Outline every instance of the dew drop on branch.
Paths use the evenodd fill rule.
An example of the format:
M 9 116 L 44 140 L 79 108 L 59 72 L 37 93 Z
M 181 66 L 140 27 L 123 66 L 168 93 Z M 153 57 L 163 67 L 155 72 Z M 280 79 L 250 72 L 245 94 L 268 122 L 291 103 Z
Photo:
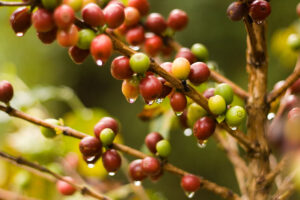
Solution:
M 190 128 L 188 128 L 184 130 L 184 135 L 187 136 L 187 137 L 192 135 L 192 129 Z

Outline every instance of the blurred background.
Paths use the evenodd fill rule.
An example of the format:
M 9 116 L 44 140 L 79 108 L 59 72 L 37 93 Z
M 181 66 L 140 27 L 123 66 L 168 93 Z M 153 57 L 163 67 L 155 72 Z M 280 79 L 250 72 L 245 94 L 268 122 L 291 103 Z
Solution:
M 49 45 L 42 44 L 36 36 L 35 30 L 31 28 L 23 37 L 16 37 L 9 24 L 9 17 L 14 8 L 0 7 L 0 80 L 6 79 L 14 83 L 16 90 L 16 96 L 11 104 L 35 116 L 43 118 L 63 118 L 67 125 L 92 134 L 94 124 L 103 116 L 110 115 L 118 119 L 122 126 L 121 136 L 119 140 L 130 146 L 138 149 L 142 148 L 145 135 L 151 130 L 160 130 L 160 125 L 141 121 L 136 115 L 143 109 L 144 103 L 140 98 L 135 104 L 130 104 L 126 101 L 121 92 L 121 82 L 111 78 L 109 62 L 104 67 L 98 67 L 90 57 L 81 65 L 77 65 L 72 62 L 68 55 L 67 49 L 62 48 L 56 43 Z M 190 47 L 194 43 L 199 42 L 205 44 L 209 50 L 211 59 L 217 62 L 221 71 L 228 77 L 246 89 L 247 83 L 247 75 L 245 69 L 245 30 L 242 22 L 231 22 L 226 15 L 226 10 L 231 0 L 149 0 L 151 7 L 151 12 L 158 12 L 167 17 L 169 12 L 176 7 L 185 10 L 190 18 L 188 27 L 183 31 L 177 33 L 175 37 L 183 46 Z M 12 120 L 0 112 L 0 149 L 19 155 L 23 155 L 31 160 L 35 160 L 56 170 L 60 171 L 59 159 L 71 151 L 78 153 L 78 140 L 61 138 L 49 141 L 39 137 L 39 130 L 34 126 L 16 119 Z M 238 188 L 231 165 L 224 154 L 217 146 L 213 140 L 209 140 L 206 148 L 199 148 L 194 138 L 184 136 L 183 129 L 170 127 L 169 136 L 173 149 L 169 161 L 186 170 L 200 175 L 221 185 L 230 187 L 233 191 L 238 192 Z M 297 54 L 293 53 L 286 45 L 286 39 L 289 34 L 297 31 L 297 16 L 295 11 L 297 0 L 271 1 L 272 13 L 268 20 L 268 35 L 270 63 L 269 74 L 269 90 L 278 81 L 284 79 L 293 69 Z M 42 199 L 62 199 L 54 189 L 55 185 L 51 183 L 38 178 L 0 160 L 0 186 Z M 152 199 L 187 199 L 180 186 L 179 177 L 166 173 L 156 184 L 146 180 L 143 184 L 152 194 Z M 129 182 L 121 171 L 114 177 L 107 177 L 100 161 L 93 169 L 87 168 L 84 163 L 80 161 L 80 172 L 84 175 L 108 182 L 125 184 Z M 193 199 L 204 199 L 217 200 L 220 198 L 201 189 Z M 80 198 L 79 194 L 68 199 Z M 32 138 L 40 138 L 34 143 Z M 125 156 L 130 160 L 134 158 Z M 292 199 L 298 199 L 295 195 Z

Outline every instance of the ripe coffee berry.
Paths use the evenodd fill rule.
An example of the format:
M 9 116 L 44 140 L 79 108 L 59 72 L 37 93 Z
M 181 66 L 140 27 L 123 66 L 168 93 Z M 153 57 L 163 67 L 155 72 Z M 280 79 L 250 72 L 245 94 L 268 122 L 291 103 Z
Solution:
M 300 104 L 300 98 L 295 95 L 288 95 L 284 100 L 284 107 L 286 111 L 288 111 L 297 106 Z
M 58 28 L 65 29 L 66 29 L 71 26 L 75 19 L 75 15 L 74 11 L 70 6 L 66 5 L 62 5 L 58 7 L 55 10 L 53 15 L 55 23 L 56 24 Z
M 95 137 L 89 136 L 87 136 L 82 139 L 81 140 L 79 144 L 79 148 L 82 154 L 86 157 L 91 157 L 96 155 L 102 152 L 102 145 L 99 139 Z
M 159 173 L 161 170 L 161 165 L 158 159 L 149 156 L 149 157 L 144 158 L 141 163 L 143 172 L 147 175 L 152 176 L 159 174 Z
M 27 7 L 20 7 L 14 11 L 10 17 L 10 23 L 12 27 L 12 28 L 17 35 L 18 36 L 23 36 L 26 31 L 30 28 L 31 24 L 31 13 Z
M 161 14 L 157 13 L 151 13 L 147 18 L 145 24 L 147 28 L 148 29 L 152 32 L 157 34 L 161 34 L 162 33 L 166 30 L 167 26 L 167 24 L 165 20 Z
M 59 192 L 63 195 L 71 195 L 75 193 L 76 192 L 76 188 L 73 187 L 73 186 L 66 182 L 62 180 L 58 180 L 56 184 L 56 187 Z M 74 182 L 73 178 L 69 177 L 65 177 L 63 178 L 71 182 Z
M 172 74 L 172 63 L 170 62 L 165 62 L 159 65 L 161 66 L 161 67 L 169 73 Z
M 107 22 L 108 27 L 114 29 L 118 27 L 123 23 L 125 18 L 124 7 L 123 7 L 116 3 L 112 3 L 108 5 L 107 5 L 103 11 L 105 18 L 106 24 Z
M 160 96 L 162 92 L 162 85 L 160 81 L 154 76 L 152 75 L 148 75 L 150 76 L 147 76 L 143 79 L 141 81 L 139 86 L 140 92 L 140 93 L 146 101 L 150 101 L 154 100 Z
M 132 161 L 129 166 L 129 172 L 130 178 L 134 181 L 141 181 L 143 180 L 148 176 L 143 172 L 142 167 L 142 161 L 141 159 L 137 159 L 137 160 Z
M 37 11 L 32 14 L 32 16 L 31 20 L 33 25 L 38 32 L 47 32 L 54 28 L 55 24 L 53 19 L 52 14 L 51 12 L 45 9 L 41 8 L 40 7 Z
M 232 87 L 225 83 L 222 83 L 218 85 L 217 86 L 215 89 L 215 95 L 219 95 L 223 97 L 226 102 L 227 106 L 228 105 L 233 101 L 233 95 L 234 95 Z
M 112 144 L 115 137 L 115 134 L 112 129 L 108 128 L 106 128 L 102 130 L 100 134 L 100 139 L 103 145 L 104 146 L 108 146 Z
M 288 114 L 288 120 L 300 119 L 300 107 L 296 107 L 292 109 L 291 109 Z
M 192 53 L 201 61 L 207 61 L 209 57 L 209 54 L 207 49 L 203 44 L 197 43 L 195 44 L 191 47 L 191 49 Z
M 193 132 L 196 138 L 197 136 L 198 140 L 205 140 L 211 136 L 214 132 L 216 127 L 216 123 L 215 120 L 210 117 L 202 117 L 202 118 L 196 121 L 193 128 Z
M 140 44 L 144 42 L 145 38 L 145 34 L 144 29 L 142 26 L 137 26 L 135 27 L 134 27 L 128 30 L 126 34 L 126 41 L 131 45 L 135 46 Z
M 250 4 L 250 8 L 249 13 L 253 20 L 256 21 L 260 21 L 264 20 L 270 15 L 271 11 L 271 7 L 269 2 L 264 0 L 255 0 Z
M 89 50 L 80 49 L 80 48 L 76 46 L 73 46 L 69 48 L 68 52 L 70 57 L 74 63 L 79 64 L 83 63 L 86 58 L 87 58 L 90 53 Z
M 122 92 L 124 96 L 129 103 L 134 103 L 138 97 L 139 93 L 139 81 L 135 79 L 127 79 L 123 81 L 122 86 Z
M 128 2 L 128 6 L 133 7 L 134 7 L 139 10 L 139 11 L 142 16 L 146 15 L 149 11 L 150 6 L 148 0 L 129 0 Z
M 85 22 L 92 26 L 96 26 L 95 27 L 99 26 L 103 26 L 105 23 L 105 18 L 103 12 L 99 6 L 97 4 L 93 3 L 90 3 L 85 6 L 84 7 L 81 12 L 82 17 Z
M 37 32 L 37 35 L 40 40 L 45 44 L 49 44 L 53 43 L 56 39 L 57 32 L 57 28 L 55 26 L 53 29 L 47 32 Z
M 177 78 L 183 80 L 187 79 L 189 75 L 190 71 L 190 64 L 188 60 L 184 58 L 180 57 L 174 60 L 172 66 L 172 74 Z
M 173 9 L 169 15 L 168 20 L 168 26 L 174 30 L 178 31 L 183 29 L 187 26 L 188 22 L 188 18 L 187 14 L 183 11 L 179 9 Z
M 54 130 L 44 127 L 43 128 L 41 125 L 40 130 L 44 137 L 49 138 L 53 138 L 57 135 L 55 130 Z M 54 119 L 48 119 L 44 120 L 44 121 L 53 125 L 60 125 L 60 122 L 58 120 Z
M 101 133 L 105 128 L 108 128 L 111 129 L 116 135 L 119 131 L 119 126 L 118 122 L 114 119 L 110 117 L 103 117 L 94 127 L 94 131 L 95 137 L 99 138 Z
M 240 106 L 232 106 L 226 113 L 226 121 L 229 126 L 233 126 L 236 127 L 240 125 L 242 123 L 246 116 L 246 112 L 245 109 Z
M 58 43 L 63 47 L 70 47 L 76 45 L 78 40 L 78 30 L 77 28 L 73 23 L 69 28 L 65 30 L 66 29 L 60 29 L 57 31 L 57 35 L 56 38 Z
M 119 80 L 129 79 L 133 74 L 133 72 L 131 68 L 130 69 L 129 58 L 125 56 L 119 56 L 112 61 L 111 66 L 111 73 L 113 77 Z
M 172 108 L 175 112 L 183 112 L 186 107 L 187 103 L 187 99 L 186 99 L 185 95 L 179 92 L 175 92 L 171 95 L 170 99 L 170 103 Z
M 196 62 L 197 58 L 195 56 L 191 51 L 190 49 L 186 48 L 181 48 L 178 52 L 175 57 L 177 58 L 182 57 L 187 59 L 191 64 L 195 62 Z
M 138 24 L 138 23 L 140 19 L 140 15 L 139 11 L 136 8 L 132 7 L 127 7 L 124 9 L 125 15 L 125 19 L 124 24 L 127 26 L 133 26 L 137 24 Z
M 206 64 L 202 62 L 196 62 L 191 65 L 191 71 L 190 69 L 189 79 L 193 84 L 198 85 L 208 80 L 208 79 L 210 75 L 210 71 Z
M 63 0 L 63 3 L 70 6 L 73 10 L 77 12 L 78 11 L 80 10 L 83 2 L 82 0 Z
M 148 56 L 143 53 L 135 53 L 135 54 L 131 56 L 130 61 L 130 66 L 133 71 L 137 73 L 145 73 L 148 69 L 150 65 L 150 60 Z
M 209 108 L 212 113 L 216 115 L 219 115 L 224 113 L 226 109 L 226 103 L 223 97 L 219 95 L 215 95 L 215 96 L 209 98 L 208 103 Z
M 104 34 L 101 34 L 99 35 L 93 39 L 93 40 L 90 47 L 90 51 L 93 57 L 97 64 L 97 65 L 102 66 L 104 62 L 105 62 L 108 60 L 112 53 L 113 49 L 113 45 L 111 40 L 108 36 Z
M 7 103 L 12 99 L 14 92 L 12 85 L 8 81 L 4 80 L 2 81 L 0 81 L 0 101 L 3 101 L 1 102 Z
M 185 191 L 189 192 L 193 192 L 197 191 L 200 187 L 200 179 L 197 177 L 193 175 L 189 174 L 190 175 L 186 175 L 182 177 L 181 182 L 181 186 Z
M 172 90 L 172 87 L 167 86 L 166 84 L 166 80 L 164 78 L 160 77 L 156 78 L 161 82 L 162 86 L 162 91 L 159 97 L 160 98 L 164 98 L 170 94 Z
M 237 1 L 236 2 L 232 2 L 227 9 L 227 16 L 228 16 L 230 20 L 234 21 L 238 21 L 242 19 L 246 14 L 247 16 L 248 10 L 248 6 L 244 3 Z
M 292 93 L 296 94 L 300 93 L 300 78 L 295 82 L 294 83 L 290 88 Z
M 90 29 L 81 29 L 78 34 L 79 36 L 77 44 L 78 47 L 82 49 L 89 49 L 90 47 L 90 45 L 92 41 L 95 37 L 96 36 L 95 32 Z
M 153 132 L 151 133 L 150 133 L 146 136 L 145 141 L 145 143 L 148 148 L 152 153 L 156 153 L 157 152 L 156 149 L 156 145 L 159 141 L 163 139 L 163 137 L 157 132 Z
M 112 149 L 108 149 L 103 155 L 102 158 L 102 162 L 105 169 L 109 172 L 115 172 L 120 168 L 121 164 L 121 158 L 119 154 L 116 150 Z
M 161 140 L 158 143 L 157 141 L 156 148 L 157 152 L 159 156 L 164 157 L 166 157 L 170 155 L 171 151 L 171 146 L 168 140 L 163 140 L 165 139 Z
M 155 35 L 146 39 L 144 48 L 145 48 L 146 53 L 153 57 L 156 56 L 157 53 L 161 50 L 163 46 L 163 42 L 161 38 L 161 37 Z

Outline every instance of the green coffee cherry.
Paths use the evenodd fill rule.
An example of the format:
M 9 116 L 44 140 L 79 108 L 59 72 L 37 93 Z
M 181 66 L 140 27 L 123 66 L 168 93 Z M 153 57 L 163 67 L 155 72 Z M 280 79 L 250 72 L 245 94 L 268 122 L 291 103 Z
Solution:
M 64 3 L 68 5 L 72 8 L 74 8 L 72 9 L 76 12 L 80 10 L 82 6 L 83 0 L 64 0 Z
M 196 103 L 193 103 L 188 106 L 187 113 L 188 125 L 192 127 L 197 120 L 203 117 L 207 114 L 206 110 L 201 107 L 201 106 Z
M 48 138 L 52 138 L 56 136 L 57 135 L 55 130 L 54 130 L 44 127 L 41 126 L 40 129 L 41 133 L 45 136 L 44 137 Z M 54 119 L 48 119 L 44 120 L 44 121 L 53 125 L 60 125 L 60 122 L 58 120 Z
M 236 126 L 234 127 L 238 126 L 242 123 L 246 116 L 246 112 L 244 108 L 240 106 L 235 106 L 231 108 L 226 112 L 226 121 L 229 126 Z
M 163 140 L 159 141 L 156 145 L 156 148 L 157 152 L 160 156 L 165 157 L 169 156 L 171 152 L 171 146 L 168 140 Z
M 295 51 L 300 49 L 300 36 L 297 34 L 291 34 L 288 38 L 287 43 L 289 47 L 293 50 L 295 50 Z
M 112 129 L 108 128 L 106 128 L 102 130 L 100 134 L 100 139 L 103 145 L 106 146 L 110 145 L 112 144 L 115 137 L 115 134 Z
M 133 71 L 137 73 L 145 73 L 148 69 L 150 65 L 150 60 L 148 56 L 143 53 L 137 53 L 133 55 L 132 55 L 130 59 L 130 66 Z
M 233 98 L 233 100 L 231 104 L 230 103 L 230 107 L 239 106 L 244 107 L 245 105 L 245 104 L 244 100 L 239 97 L 236 95 L 234 95 Z
M 207 49 L 203 44 L 197 43 L 195 44 L 191 47 L 191 49 L 192 53 L 201 61 L 207 61 L 209 57 L 209 53 Z
M 83 29 L 78 32 L 78 38 L 77 47 L 79 47 L 81 49 L 89 49 L 90 47 L 90 45 L 92 41 L 95 37 L 96 36 L 95 32 L 89 29 Z
M 61 0 L 40 0 L 42 1 L 42 5 L 45 6 L 43 7 L 49 10 L 52 10 L 55 9 L 59 4 L 60 6 Z
M 212 113 L 216 115 L 220 115 L 224 113 L 226 109 L 226 103 L 223 97 L 219 95 L 215 95 L 215 96 L 209 98 L 208 103 L 209 108 Z
M 225 83 L 221 83 L 223 84 L 219 84 L 215 89 L 214 95 L 215 93 L 215 95 L 219 95 L 223 97 L 226 102 L 227 106 L 228 105 L 233 101 L 233 95 L 234 95 L 232 87 Z

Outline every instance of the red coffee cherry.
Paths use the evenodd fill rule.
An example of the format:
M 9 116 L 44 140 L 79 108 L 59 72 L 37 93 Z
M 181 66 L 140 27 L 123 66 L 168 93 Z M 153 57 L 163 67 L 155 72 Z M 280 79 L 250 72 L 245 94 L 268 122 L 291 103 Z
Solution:
M 210 71 L 206 64 L 202 62 L 196 62 L 191 65 L 191 71 L 190 69 L 189 79 L 193 84 L 198 85 L 208 80 L 208 79 L 210 75 Z
M 162 51 L 161 49 L 163 56 L 167 57 L 171 56 L 172 52 L 173 52 L 173 48 L 169 46 L 163 46 Z
M 181 186 L 185 191 L 189 192 L 193 192 L 197 191 L 200 187 L 200 179 L 194 175 L 190 174 L 188 175 L 186 175 L 182 177 L 181 182 Z
M 165 62 L 159 65 L 170 74 L 172 74 L 172 63 L 170 62 Z
M 163 44 L 163 42 L 161 38 L 162 37 L 160 37 L 156 35 L 153 36 L 146 39 L 144 48 L 145 48 L 146 53 L 150 54 L 149 55 L 154 57 L 162 48 Z
M 42 8 L 38 8 L 38 10 L 32 14 L 32 16 L 31 20 L 33 25 L 38 32 L 47 32 L 54 28 L 55 25 L 52 14 L 51 12 L 47 10 Z
M 94 131 L 95 137 L 99 138 L 101 131 L 106 128 L 110 128 L 116 135 L 119 131 L 119 126 L 118 122 L 114 119 L 110 117 L 103 117 L 94 127 Z
M 179 116 L 179 121 L 181 126 L 186 129 L 187 128 L 189 128 L 188 121 L 187 113 L 187 109 L 185 109 L 182 114 L 182 115 Z
M 71 26 L 75 19 L 75 15 L 74 10 L 69 6 L 64 4 L 56 8 L 53 15 L 55 23 L 56 24 L 58 28 L 65 29 L 66 29 Z
M 27 7 L 20 7 L 14 11 L 10 17 L 10 23 L 12 27 L 12 28 L 17 35 L 18 36 L 23 36 L 26 31 L 30 28 L 31 24 L 31 13 Z
M 82 154 L 86 157 L 91 157 L 96 155 L 102 152 L 102 145 L 99 139 L 95 137 L 89 136 L 87 136 L 82 139 L 81 140 L 79 144 L 79 148 Z
M 5 103 L 7 103 L 12 99 L 14 92 L 12 85 L 8 81 L 4 80 L 0 82 L 0 101 L 1 101 Z
M 53 43 L 56 39 L 57 32 L 57 28 L 55 26 L 53 29 L 47 32 L 37 32 L 37 35 L 40 40 L 45 44 L 49 44 Z
M 175 57 L 176 58 L 182 57 L 187 59 L 191 64 L 197 61 L 197 60 L 196 56 L 192 53 L 190 49 L 186 48 L 181 48 L 178 52 Z
M 295 82 L 294 83 L 291 87 L 290 86 L 291 92 L 295 94 L 300 93 L 300 78 Z
M 113 49 L 113 45 L 111 40 L 107 35 L 103 34 L 101 34 L 94 38 L 91 44 L 90 51 L 93 57 L 97 64 L 97 65 L 102 66 L 104 62 L 105 62 L 108 60 L 112 53 Z
M 128 5 L 128 6 L 133 7 L 134 7 L 139 10 L 139 11 L 142 16 L 144 16 L 149 12 L 150 6 L 148 1 L 146 0 L 129 0 Z
M 121 164 L 121 158 L 119 154 L 116 150 L 112 149 L 109 149 L 103 154 L 102 159 L 103 165 L 105 169 L 109 172 L 115 172 L 120 168 Z
M 141 163 L 143 172 L 147 175 L 152 176 L 159 174 L 159 173 L 161 170 L 161 165 L 158 159 L 149 156 L 149 157 L 144 158 Z
M 66 29 L 60 29 L 57 31 L 57 35 L 56 38 L 58 43 L 63 47 L 70 47 L 76 45 L 78 40 L 78 30 L 77 28 L 73 23 L 69 28 L 65 30 Z
M 125 25 L 125 23 L 122 24 L 122 25 L 115 29 L 115 31 L 119 34 L 123 36 L 124 35 L 128 32 L 129 28 L 129 27 Z
M 186 107 L 187 103 L 187 99 L 186 99 L 185 95 L 179 92 L 175 92 L 171 95 L 170 99 L 170 103 L 172 108 L 175 112 L 183 112 Z
M 123 81 L 122 86 L 122 92 L 124 96 L 129 103 L 134 103 L 138 97 L 139 93 L 139 81 L 134 79 L 127 79 Z
M 110 28 L 114 29 L 118 27 L 124 22 L 125 18 L 124 8 L 118 4 L 116 3 L 112 3 L 108 5 L 107 5 L 104 10 L 103 12 L 105 17 L 105 20 L 109 28 Z
M 158 34 L 160 34 L 166 30 L 167 26 L 167 24 L 165 20 L 161 14 L 157 13 L 152 13 L 147 17 L 145 25 L 151 32 Z
M 138 23 L 140 19 L 140 15 L 139 11 L 136 8 L 132 7 L 127 7 L 124 9 L 125 15 L 125 19 L 124 24 L 127 26 L 133 26 L 137 24 L 138 24 Z
M 164 138 L 157 132 L 152 132 L 148 134 L 145 139 L 145 143 L 148 148 L 151 152 L 155 154 L 157 152 L 156 148 L 156 144 L 161 140 Z
M 264 20 L 269 16 L 271 12 L 271 8 L 270 3 L 264 0 L 255 0 L 250 4 L 250 8 L 249 13 L 253 20 L 256 21 L 260 21 Z
M 300 107 L 296 107 L 292 109 L 291 109 L 288 114 L 288 120 L 293 120 L 291 119 L 299 118 L 300 120 Z
M 234 21 L 238 21 L 242 19 L 246 14 L 247 16 L 248 10 L 248 6 L 244 3 L 237 1 L 236 2 L 232 2 L 227 9 L 227 16 L 228 16 L 230 20 Z
M 128 30 L 128 32 L 126 34 L 126 39 L 129 44 L 135 46 L 140 44 L 144 42 L 145 38 L 145 34 L 144 29 L 142 26 L 138 26 L 134 27 Z
M 105 19 L 104 14 L 100 7 L 96 4 L 94 3 L 90 3 L 85 6 L 84 7 L 81 12 L 82 17 L 84 21 L 90 25 L 95 27 L 99 26 L 103 26 L 105 23 Z
M 89 50 L 87 50 L 81 49 L 76 46 L 73 46 L 69 48 L 68 52 L 70 57 L 74 63 L 78 64 L 82 64 L 86 58 L 87 58 L 90 53 Z
M 166 85 L 166 81 L 165 79 L 161 77 L 157 77 L 157 79 L 161 82 L 162 86 L 162 92 L 160 96 L 158 97 L 160 98 L 164 98 L 170 94 L 172 90 L 172 88 Z
M 168 18 L 168 22 L 167 22 L 169 27 L 177 31 L 184 29 L 187 25 L 188 21 L 188 17 L 186 13 L 182 10 L 178 9 L 175 9 L 171 11 Z
M 111 73 L 114 78 L 120 80 L 129 79 L 133 75 L 133 71 L 131 70 L 129 62 L 129 58 L 125 56 L 120 56 L 116 58 L 112 61 L 111 68 Z
M 148 176 L 143 172 L 142 167 L 142 161 L 141 159 L 137 159 L 137 160 L 132 161 L 129 166 L 129 174 L 132 180 L 135 181 L 141 181 L 143 180 Z
M 160 81 L 154 76 L 152 75 L 148 75 L 150 76 L 147 76 L 143 79 L 141 81 L 139 86 L 140 92 L 140 93 L 146 101 L 151 101 L 156 99 L 161 95 L 162 91 L 162 85 Z
M 202 118 L 196 121 L 193 128 L 193 132 L 196 137 L 200 140 L 205 140 L 211 136 L 214 132 L 216 127 L 216 124 L 215 120 L 210 117 L 202 117 Z
M 151 176 L 150 177 L 151 181 L 155 182 L 159 180 L 162 175 L 164 174 L 164 170 L 161 169 L 159 173 L 155 175 Z
M 205 90 L 203 94 L 203 96 L 207 99 L 208 99 L 213 96 L 214 96 L 215 88 L 209 88 Z
M 56 183 L 56 187 L 59 192 L 63 195 L 71 195 L 75 193 L 76 192 L 76 188 L 73 187 L 73 186 L 66 182 L 62 180 L 58 180 Z M 65 177 L 63 178 L 69 181 L 74 182 L 73 178 L 69 177 Z
M 282 103 L 286 104 L 284 106 L 284 107 L 286 111 L 288 111 L 297 106 L 300 104 L 300 98 L 299 98 L 295 95 L 290 95 L 286 97 Z
M 94 164 L 98 161 L 102 154 L 102 148 L 101 151 L 98 153 L 92 156 L 88 156 L 82 155 L 84 161 L 88 164 Z
M 296 12 L 299 17 L 300 17 L 300 3 L 298 3 L 296 7 Z

